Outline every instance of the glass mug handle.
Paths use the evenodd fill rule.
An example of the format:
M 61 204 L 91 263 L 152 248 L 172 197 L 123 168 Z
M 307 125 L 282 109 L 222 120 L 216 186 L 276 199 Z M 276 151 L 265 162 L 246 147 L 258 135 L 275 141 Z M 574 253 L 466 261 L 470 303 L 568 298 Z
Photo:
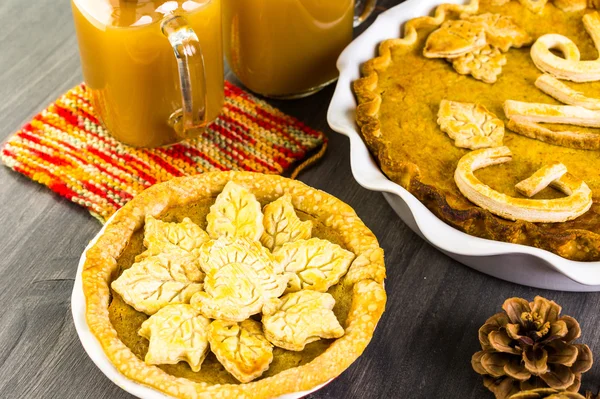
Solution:
M 182 100 L 182 108 L 171 115 L 168 122 L 178 135 L 184 138 L 193 136 L 196 130 L 206 125 L 207 109 L 206 77 L 204 59 L 198 37 L 185 18 L 177 15 L 172 15 L 164 19 L 161 24 L 162 33 L 167 37 L 174 51 L 178 67 Z
M 363 23 L 372 13 L 374 10 L 376 6 L 377 0 L 365 0 L 365 4 L 364 4 L 362 12 L 354 18 L 354 27 L 356 27 Z M 357 8 L 361 5 L 362 1 L 357 1 Z

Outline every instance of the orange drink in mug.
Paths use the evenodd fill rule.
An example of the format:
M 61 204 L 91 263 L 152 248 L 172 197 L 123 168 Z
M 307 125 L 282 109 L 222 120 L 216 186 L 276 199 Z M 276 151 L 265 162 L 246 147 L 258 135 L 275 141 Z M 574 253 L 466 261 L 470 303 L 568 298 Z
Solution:
M 96 114 L 112 136 L 124 143 L 139 147 L 154 147 L 171 144 L 199 135 L 207 125 L 217 117 L 223 104 L 223 65 L 221 0 L 71 0 L 80 52 L 84 80 L 91 93 Z
M 319 90 L 337 79 L 336 60 L 344 48 L 353 40 L 353 27 L 363 21 L 374 9 L 376 0 L 365 0 L 363 6 L 354 0 L 223 0 L 224 39 L 225 53 L 230 67 L 241 82 L 252 91 L 273 98 L 297 98 L 309 95 Z M 361 8 L 361 16 L 355 17 L 356 8 Z

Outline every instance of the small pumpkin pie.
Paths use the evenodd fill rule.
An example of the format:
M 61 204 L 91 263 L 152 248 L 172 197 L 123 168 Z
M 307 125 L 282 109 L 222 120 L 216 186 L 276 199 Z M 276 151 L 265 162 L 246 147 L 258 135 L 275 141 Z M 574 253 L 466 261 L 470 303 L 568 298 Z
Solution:
M 356 117 L 363 138 L 385 174 L 411 192 L 439 218 L 454 227 L 474 236 L 543 248 L 569 259 L 583 261 L 600 261 L 600 95 L 600 15 L 595 3 L 582 0 L 472 0 L 466 4 L 442 4 L 429 16 L 419 17 L 406 22 L 403 37 L 386 40 L 379 46 L 379 55 L 362 66 L 362 77 L 353 84 L 358 103 Z
M 348 205 L 321 191 L 282 177 L 243 172 L 216 172 L 172 180 L 149 188 L 115 214 L 95 243 L 87 252 L 82 276 L 86 305 L 86 321 L 110 360 L 120 372 L 130 379 L 178 398 L 273 398 L 289 393 L 310 390 L 338 376 L 362 353 L 371 338 L 385 306 L 383 253 L 376 239 Z

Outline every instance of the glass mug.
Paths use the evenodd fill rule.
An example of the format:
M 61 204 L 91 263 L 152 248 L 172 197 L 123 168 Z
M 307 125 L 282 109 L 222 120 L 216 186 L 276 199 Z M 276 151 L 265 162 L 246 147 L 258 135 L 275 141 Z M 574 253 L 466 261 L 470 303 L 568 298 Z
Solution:
M 355 9 L 361 5 L 353 0 L 223 0 L 224 42 L 225 53 L 230 67 L 239 80 L 248 88 L 254 92 L 268 97 L 284 99 L 300 98 L 315 93 L 338 78 L 336 63 L 338 56 L 353 39 L 353 26 L 357 26 L 369 16 L 375 7 L 376 0 L 366 0 L 360 17 L 355 17 Z
M 222 18 L 220 0 L 71 0 L 79 46 L 83 75 L 97 115 L 110 134 L 123 143 L 137 147 L 156 147 L 175 143 L 185 139 L 198 136 L 206 126 L 219 115 L 224 101 L 223 84 Z

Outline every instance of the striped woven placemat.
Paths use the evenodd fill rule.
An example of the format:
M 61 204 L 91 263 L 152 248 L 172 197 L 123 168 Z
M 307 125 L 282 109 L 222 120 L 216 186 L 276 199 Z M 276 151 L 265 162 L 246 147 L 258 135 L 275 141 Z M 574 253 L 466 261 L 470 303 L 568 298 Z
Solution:
M 137 149 L 119 143 L 104 130 L 94 115 L 89 96 L 84 84 L 73 88 L 40 113 L 7 140 L 1 151 L 1 160 L 10 168 L 44 185 L 64 197 L 87 208 L 93 215 L 103 222 L 141 191 L 154 184 L 176 177 L 217 170 L 243 170 L 274 174 L 281 174 L 297 165 L 313 151 L 325 149 L 327 140 L 324 134 L 310 128 L 234 85 L 225 82 L 225 104 L 221 115 L 199 138 L 163 148 L 153 149 Z

